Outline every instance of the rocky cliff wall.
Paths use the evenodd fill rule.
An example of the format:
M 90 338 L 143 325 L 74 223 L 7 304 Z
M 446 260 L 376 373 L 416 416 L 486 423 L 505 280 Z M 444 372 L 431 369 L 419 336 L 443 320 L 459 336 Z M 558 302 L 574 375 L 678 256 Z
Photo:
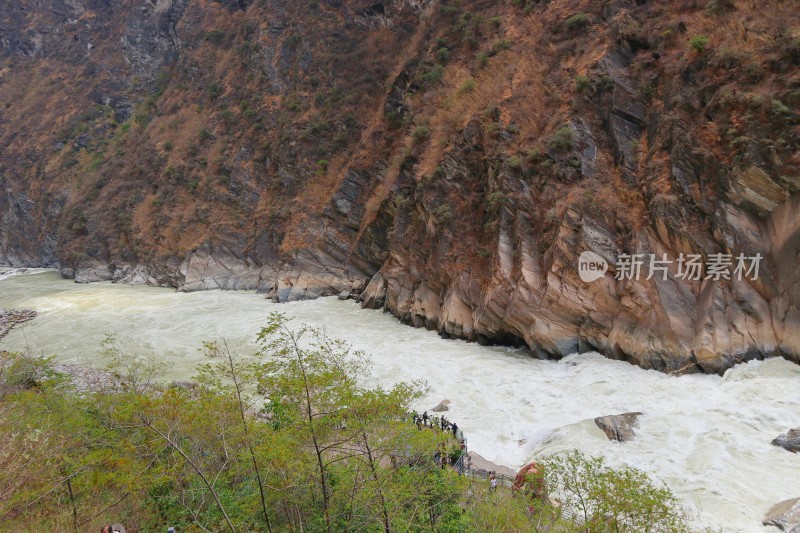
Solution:
M 526 344 L 543 359 L 591 349 L 648 368 L 674 372 L 720 372 L 740 361 L 779 355 L 799 363 L 798 310 L 798 165 L 800 161 L 800 20 L 791 2 L 774 2 L 769 10 L 747 0 L 485 2 L 467 1 L 222 2 L 209 0 L 140 2 L 71 0 L 42 5 L 23 1 L 0 18 L 0 263 L 60 266 L 63 274 L 82 282 L 109 280 L 170 286 L 185 290 L 256 289 L 281 302 L 344 293 L 372 308 L 384 308 L 409 324 L 476 341 Z M 695 253 L 707 266 L 715 254 L 762 256 L 758 279 L 681 279 L 676 259 Z M 672 259 L 667 278 L 615 279 L 621 253 Z M 579 255 L 590 250 L 610 264 L 609 272 L 594 282 L 580 279 Z

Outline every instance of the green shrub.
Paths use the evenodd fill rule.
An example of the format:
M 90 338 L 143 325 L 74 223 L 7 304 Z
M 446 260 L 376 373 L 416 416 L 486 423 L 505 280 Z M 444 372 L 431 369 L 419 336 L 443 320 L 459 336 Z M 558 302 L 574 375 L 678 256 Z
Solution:
M 403 115 L 395 110 L 389 110 L 386 115 L 386 118 L 389 129 L 394 130 L 399 129 L 403 124 Z
M 501 51 L 510 49 L 513 43 L 510 39 L 502 39 L 493 43 L 491 50 L 493 54 L 495 54 Z
M 640 94 L 646 98 L 650 99 L 655 92 L 656 88 L 652 83 L 645 83 L 640 86 L 639 89 Z
M 29 389 L 40 386 L 42 380 L 50 376 L 52 377 L 52 373 L 49 368 L 50 359 L 41 359 L 14 353 L 4 352 L 0 351 L 0 399 L 5 392 L 9 392 L 15 389 Z
M 534 163 L 540 160 L 542 156 L 540 150 L 536 148 L 533 148 L 527 151 L 527 158 L 529 162 Z
M 220 96 L 221 96 L 224 90 L 222 86 L 219 83 L 213 82 L 208 85 L 207 90 L 208 95 L 212 100 L 216 100 Z
M 578 92 L 583 92 L 590 88 L 591 84 L 590 78 L 584 75 L 579 75 L 575 77 L 575 87 Z
M 301 103 L 299 97 L 296 93 L 292 93 L 285 97 L 283 103 L 285 108 L 291 112 L 299 112 L 301 109 Z
M 583 13 L 578 13 L 568 18 L 565 22 L 565 28 L 570 32 L 576 32 L 583 29 L 591 24 L 592 20 L 589 14 Z
M 415 128 L 412 134 L 412 136 L 416 144 L 420 144 L 425 141 L 429 139 L 430 133 L 428 127 L 423 125 L 420 125 Z
M 448 62 L 450 57 L 450 51 L 447 47 L 443 47 L 436 51 L 437 62 L 444 64 Z
M 505 203 L 506 199 L 506 195 L 499 191 L 497 191 L 490 194 L 487 198 L 487 205 L 490 211 L 495 211 L 501 207 Z
M 707 11 L 711 13 L 716 15 L 720 15 L 735 10 L 734 0 L 710 0 L 706 6 Z
M 564 152 L 572 149 L 574 145 L 574 134 L 571 128 L 565 125 L 555 132 L 548 141 L 549 148 L 555 151 Z
M 467 93 L 472 92 L 477 88 L 477 81 L 473 78 L 469 78 L 460 85 L 458 90 L 459 94 Z
M 778 115 L 784 115 L 791 114 L 791 109 L 778 99 L 773 99 L 772 101 L 771 110 L 773 114 Z
M 234 122 L 235 116 L 233 112 L 229 110 L 225 109 L 220 115 L 220 116 L 222 120 L 226 125 L 230 125 Z
M 439 84 L 442 80 L 444 76 L 444 67 L 440 64 L 435 64 L 428 73 L 424 75 L 424 80 L 428 83 L 432 85 Z
M 691 48 L 697 52 L 702 54 L 706 49 L 707 45 L 709 41 L 709 38 L 703 35 L 698 35 L 691 38 L 689 42 Z
M 729 48 L 725 48 L 715 53 L 712 64 L 717 67 L 721 67 L 727 69 L 731 69 L 736 68 L 748 62 L 752 59 L 752 55 L 748 52 Z
M 445 204 L 438 206 L 434 212 L 434 214 L 438 221 L 442 223 L 445 223 L 451 220 L 452 216 L 452 212 L 449 206 Z

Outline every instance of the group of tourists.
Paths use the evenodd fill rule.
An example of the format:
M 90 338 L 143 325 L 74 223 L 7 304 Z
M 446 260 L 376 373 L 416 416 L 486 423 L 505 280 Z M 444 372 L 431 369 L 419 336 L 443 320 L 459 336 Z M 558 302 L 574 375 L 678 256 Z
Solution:
M 461 440 L 463 440 L 463 435 L 460 435 L 460 430 L 457 424 L 448 420 L 445 416 L 429 415 L 426 410 L 421 416 L 415 410 L 411 414 L 411 418 L 420 430 L 424 427 L 429 428 L 438 428 L 444 431 L 452 431 L 454 438 Z
M 453 454 L 447 452 L 444 442 L 434 454 L 433 458 L 437 465 L 444 469 L 451 467 L 457 470 L 461 474 L 470 468 L 469 464 L 470 458 L 468 453 L 466 440 L 463 433 L 455 422 L 452 422 L 445 417 L 434 414 L 430 416 L 426 410 L 421 415 L 414 411 L 410 414 L 410 419 L 417 427 L 420 430 L 427 428 L 444 432 L 452 432 L 453 437 L 458 443 L 460 447 L 460 454 L 457 448 Z
M 456 423 L 449 420 L 443 415 L 429 414 L 427 410 L 420 414 L 416 411 L 412 411 L 409 416 L 411 421 L 421 430 L 425 428 L 440 430 L 444 432 L 451 432 L 460 445 L 461 451 L 459 455 L 457 450 L 451 454 L 447 453 L 445 444 L 441 444 L 433 456 L 435 463 L 443 469 L 450 467 L 455 469 L 462 474 L 471 469 L 471 458 L 467 451 L 466 439 Z M 489 495 L 497 492 L 500 479 L 496 471 L 492 470 L 486 474 L 488 483 Z
M 452 456 L 448 454 L 442 445 L 434 454 L 433 458 L 436 463 L 440 468 L 444 470 L 451 466 L 456 466 Z

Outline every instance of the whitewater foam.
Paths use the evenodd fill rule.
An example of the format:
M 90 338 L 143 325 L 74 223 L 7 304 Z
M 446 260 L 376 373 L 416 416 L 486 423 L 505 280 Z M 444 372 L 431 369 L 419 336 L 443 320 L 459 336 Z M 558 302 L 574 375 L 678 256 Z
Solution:
M 12 331 L 0 348 L 55 354 L 62 360 L 102 366 L 99 344 L 107 333 L 114 333 L 126 350 L 150 353 L 174 364 L 167 378 L 187 379 L 201 359 L 198 349 L 202 340 L 213 340 L 224 336 L 231 347 L 247 352 L 255 350 L 254 338 L 269 313 L 278 310 L 294 317 L 295 321 L 321 327 L 372 355 L 373 369 L 370 383 L 385 385 L 424 378 L 430 388 L 419 409 L 429 409 L 445 398 L 453 402 L 447 415 L 465 431 L 470 448 L 496 463 L 518 468 L 531 458 L 573 448 L 605 457 L 612 466 L 625 464 L 641 468 L 669 485 L 702 524 L 733 532 L 766 531 L 760 522 L 764 512 L 780 500 L 800 496 L 800 456 L 770 445 L 771 439 L 800 423 L 800 367 L 781 359 L 751 362 L 732 369 L 723 376 L 669 376 L 590 353 L 572 355 L 557 363 L 533 359 L 527 350 L 483 346 L 439 338 L 435 333 L 403 326 L 391 316 L 332 298 L 277 305 L 249 292 L 178 293 L 162 289 L 109 284 L 76 285 L 50 272 L 13 276 L 0 282 L 0 307 L 32 308 L 40 312 L 37 318 Z M 625 443 L 610 442 L 592 421 L 593 417 L 632 411 L 643 411 L 635 440 Z

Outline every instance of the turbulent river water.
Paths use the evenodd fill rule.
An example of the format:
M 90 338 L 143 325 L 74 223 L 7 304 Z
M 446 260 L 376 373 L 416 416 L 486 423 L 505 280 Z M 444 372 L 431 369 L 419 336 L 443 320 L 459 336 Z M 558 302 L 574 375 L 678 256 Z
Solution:
M 230 347 L 246 352 L 255 349 L 254 339 L 269 312 L 279 310 L 299 322 L 323 328 L 371 355 L 374 383 L 388 385 L 403 380 L 425 379 L 431 391 L 420 409 L 429 409 L 445 398 L 453 401 L 448 416 L 464 430 L 470 448 L 497 463 L 517 468 L 535 456 L 574 448 L 606 458 L 611 465 L 628 464 L 642 469 L 671 486 L 699 524 L 728 532 L 769 531 L 760 523 L 765 512 L 778 501 L 800 496 L 800 456 L 769 444 L 777 435 L 800 425 L 800 367 L 779 358 L 740 365 L 720 377 L 700 375 L 673 377 L 603 358 L 597 354 L 575 354 L 557 362 L 534 360 L 527 351 L 444 340 L 432 332 L 404 326 L 389 315 L 332 298 L 276 305 L 251 292 L 208 292 L 185 294 L 166 289 L 105 283 L 81 285 L 60 278 L 53 271 L 29 271 L 20 275 L 0 275 L 0 308 L 35 309 L 39 317 L 19 326 L 0 342 L 0 349 L 56 356 L 59 360 L 102 367 L 100 342 L 111 333 L 125 351 L 154 355 L 173 364 L 167 379 L 189 379 L 201 359 L 200 341 L 225 339 Z M 592 421 L 593 417 L 632 411 L 643 411 L 636 439 L 622 444 L 608 441 Z

